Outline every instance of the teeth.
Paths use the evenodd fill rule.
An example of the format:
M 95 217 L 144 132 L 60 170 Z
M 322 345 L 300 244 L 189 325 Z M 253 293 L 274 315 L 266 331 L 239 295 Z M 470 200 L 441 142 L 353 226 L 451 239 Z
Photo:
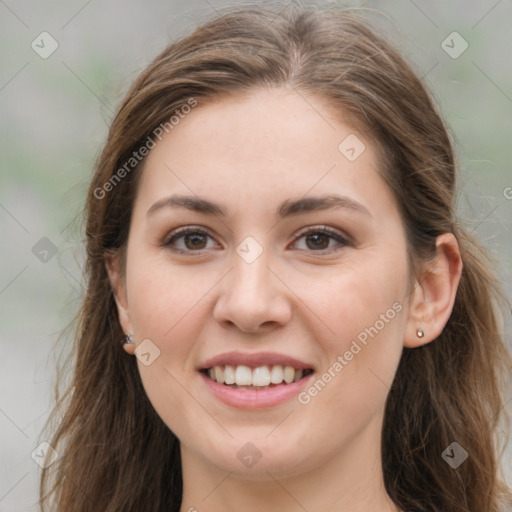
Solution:
M 236 367 L 235 373 L 236 385 L 241 386 L 248 386 L 252 385 L 252 372 L 250 368 L 246 366 L 240 365 Z
M 270 384 L 270 372 L 267 366 L 264 366 L 255 368 L 252 372 L 252 385 L 260 387 L 267 386 Z
M 293 367 L 287 366 L 284 369 L 284 381 L 288 384 L 293 382 L 295 375 L 295 370 Z
M 224 384 L 226 384 L 230 385 L 235 384 L 235 370 L 232 366 L 226 365 L 224 368 Z M 221 383 L 223 382 L 219 381 L 217 381 Z
M 226 365 L 224 366 L 218 366 L 208 369 L 207 374 L 213 380 L 219 383 L 233 386 L 242 389 L 251 389 L 254 387 L 261 389 L 267 389 L 273 385 L 278 385 L 284 383 L 288 384 L 300 380 L 304 375 L 304 370 L 300 369 L 296 369 L 290 366 L 275 365 L 271 367 L 267 366 L 262 366 L 253 368 L 243 365 L 236 366 Z
M 283 367 L 279 365 L 274 365 L 271 372 L 271 383 L 274 384 L 280 384 L 283 380 Z
M 224 381 L 224 371 L 221 366 L 216 366 L 215 368 L 214 366 L 215 380 L 219 383 L 223 383 Z

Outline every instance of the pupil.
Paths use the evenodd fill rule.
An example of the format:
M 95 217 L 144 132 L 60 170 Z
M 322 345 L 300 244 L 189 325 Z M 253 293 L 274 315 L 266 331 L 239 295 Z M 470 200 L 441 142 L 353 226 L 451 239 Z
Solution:
M 316 242 L 313 242 L 313 247 L 320 248 L 322 249 L 327 248 L 328 244 L 328 240 L 325 234 L 317 234 L 309 235 L 307 238 L 308 241 L 316 240 Z M 320 244 L 317 243 L 319 238 L 320 238 Z M 322 237 L 324 242 L 322 245 Z M 325 241 L 327 241 L 327 244 L 325 244 Z
M 185 236 L 185 241 L 187 248 L 201 248 L 203 247 L 198 247 L 197 242 L 199 238 L 199 245 L 202 240 L 204 243 L 204 239 L 203 235 L 197 234 L 189 234 Z M 194 239 L 196 241 L 191 243 L 192 247 L 189 246 L 189 242 Z

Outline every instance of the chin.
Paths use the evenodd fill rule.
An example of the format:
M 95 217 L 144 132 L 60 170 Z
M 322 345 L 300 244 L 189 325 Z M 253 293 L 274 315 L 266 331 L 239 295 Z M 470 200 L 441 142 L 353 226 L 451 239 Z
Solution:
M 294 477 L 314 468 L 314 453 L 308 454 L 301 450 L 296 442 L 289 438 L 285 445 L 283 439 L 275 438 L 270 441 L 260 437 L 255 437 L 255 441 L 240 442 L 238 438 L 229 442 L 224 441 L 222 451 L 208 454 L 209 462 L 220 470 L 232 473 L 233 477 L 249 481 L 271 481 L 277 478 L 287 478 Z

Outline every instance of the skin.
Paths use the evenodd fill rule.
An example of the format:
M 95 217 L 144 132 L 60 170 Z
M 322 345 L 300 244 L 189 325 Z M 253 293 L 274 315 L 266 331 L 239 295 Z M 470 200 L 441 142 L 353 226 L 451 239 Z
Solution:
M 457 241 L 451 233 L 438 237 L 436 259 L 410 286 L 405 236 L 396 201 L 378 171 L 379 157 L 372 141 L 343 122 L 322 99 L 282 88 L 251 91 L 250 95 L 211 102 L 193 109 L 149 154 L 137 192 L 128 240 L 125 269 L 117 256 L 106 260 L 124 332 L 133 334 L 135 345 L 124 346 L 129 355 L 147 338 L 161 353 L 148 367 L 137 360 L 144 387 L 157 412 L 181 442 L 184 487 L 182 511 L 219 512 L 229 510 L 331 511 L 372 512 L 397 510 L 385 492 L 381 467 L 380 440 L 385 402 L 404 346 L 416 347 L 436 339 L 451 314 L 462 267 Z M 324 388 L 305 405 L 294 398 L 272 408 L 247 411 L 228 406 L 212 396 L 195 368 L 209 358 L 228 351 L 285 353 L 307 362 L 321 375 L 343 354 L 362 331 L 375 323 L 396 302 L 403 307 Z M 340 208 L 309 212 L 279 220 L 275 212 L 281 201 L 335 193 L 347 196 L 366 207 L 368 214 Z M 222 204 L 229 211 L 226 218 L 167 206 L 147 215 L 152 204 L 173 194 L 197 195 Z M 182 236 L 173 246 L 189 253 L 176 254 L 165 244 L 171 232 L 182 226 L 201 227 L 210 235 L 187 243 Z M 367 146 L 361 155 L 352 163 L 337 148 L 353 132 Z M 262 254 L 249 265 L 235 250 L 250 235 L 264 248 Z M 236 455 L 248 441 L 261 452 L 261 459 L 249 469 Z M 320 234 L 324 225 L 350 239 L 345 245 Z M 321 239 L 308 240 L 301 231 L 314 227 Z M 426 333 L 422 339 L 416 335 L 418 327 Z

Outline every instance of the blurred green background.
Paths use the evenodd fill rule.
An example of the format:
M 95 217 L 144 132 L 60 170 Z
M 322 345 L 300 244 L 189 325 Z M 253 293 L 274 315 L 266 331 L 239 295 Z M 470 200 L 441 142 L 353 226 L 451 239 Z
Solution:
M 100 0 L 43 1 L 0 0 L 0 105 L 1 127 L 0 220 L 2 259 L 0 270 L 0 474 L 0 511 L 35 511 L 39 468 L 30 455 L 43 439 L 40 434 L 51 404 L 56 360 L 55 341 L 78 309 L 81 291 L 82 240 L 81 211 L 93 165 L 104 140 L 112 114 L 132 80 L 165 45 L 191 30 L 215 9 L 233 3 L 210 0 L 168 1 Z M 508 295 L 512 299 L 511 275 L 512 235 L 511 225 L 512 201 L 512 4 L 511 0 L 451 1 L 394 0 L 390 1 L 346 2 L 342 4 L 368 8 L 367 16 L 393 40 L 428 85 L 449 126 L 461 168 L 458 208 L 466 226 L 475 233 L 498 261 L 498 271 Z M 504 457 L 509 483 L 512 479 L 511 449 Z M 508 334 L 512 324 L 507 318 Z

